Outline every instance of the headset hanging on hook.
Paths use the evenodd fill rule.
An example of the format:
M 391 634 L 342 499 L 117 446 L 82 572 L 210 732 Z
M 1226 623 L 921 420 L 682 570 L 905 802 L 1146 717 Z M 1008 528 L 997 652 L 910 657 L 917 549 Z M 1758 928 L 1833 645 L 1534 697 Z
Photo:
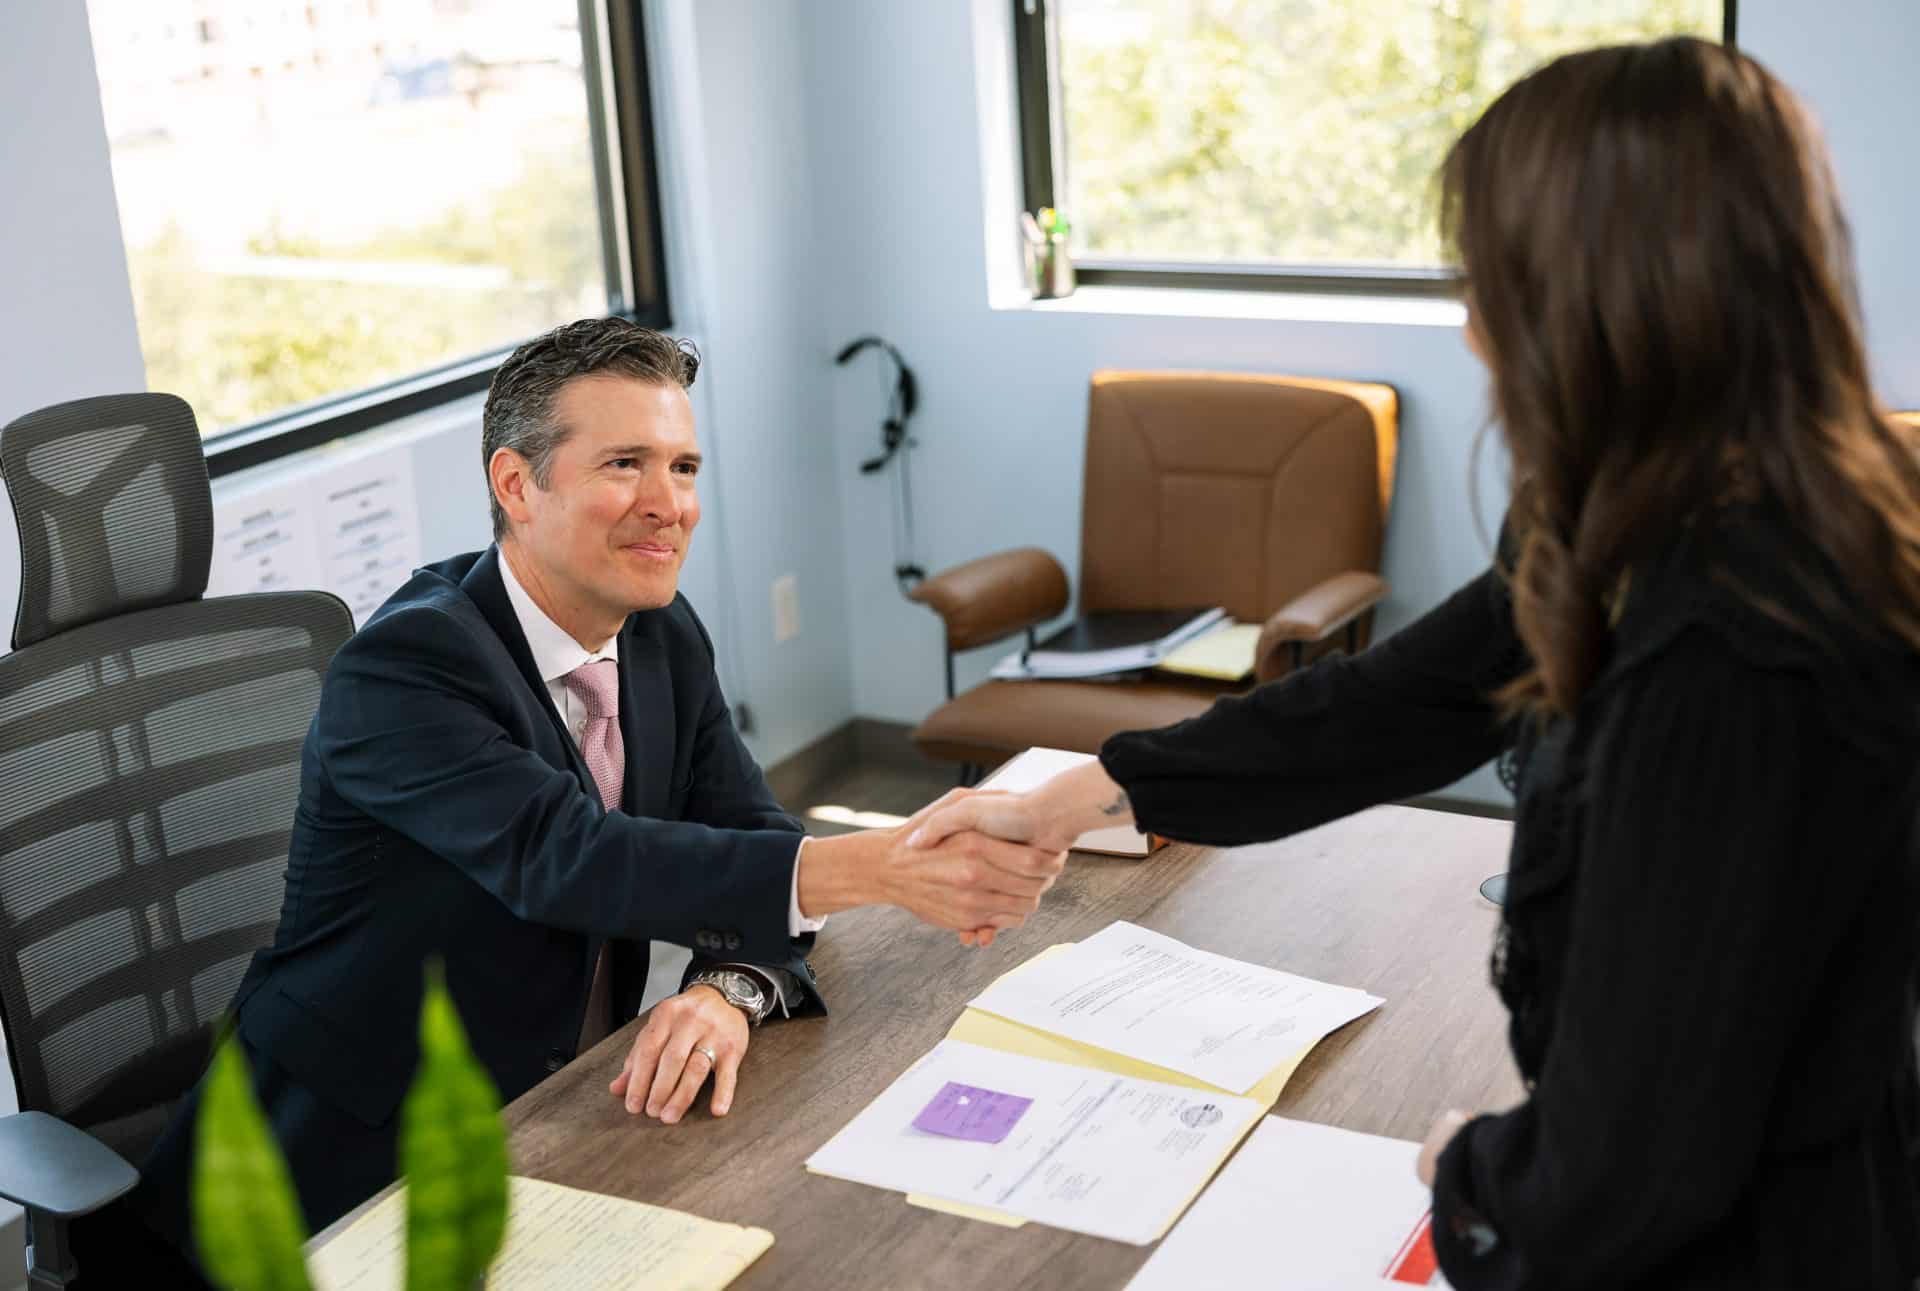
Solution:
M 917 386 L 913 372 L 894 345 L 876 335 L 866 335 L 848 343 L 836 356 L 835 363 L 844 366 L 869 347 L 884 350 L 896 372 L 881 427 L 882 453 L 859 464 L 861 474 L 877 474 L 898 458 L 896 502 L 894 516 L 895 576 L 903 595 L 926 576 L 924 568 L 914 561 L 916 547 L 909 461 L 905 451 L 915 446 L 908 429 L 909 420 L 918 407 Z

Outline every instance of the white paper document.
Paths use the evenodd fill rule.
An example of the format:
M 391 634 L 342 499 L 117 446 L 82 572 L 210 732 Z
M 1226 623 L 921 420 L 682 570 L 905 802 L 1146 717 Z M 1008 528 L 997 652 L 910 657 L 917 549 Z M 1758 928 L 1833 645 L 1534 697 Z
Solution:
M 1000 979 L 971 1002 L 972 1007 L 1035 1028 L 1188 1074 L 1229 1092 L 1244 1093 L 1282 1062 L 1383 1002 L 1379 997 L 1199 950 L 1171 938 L 1120 920 L 1067 950 Z
M 1263 1109 L 1255 1102 L 1036 1059 L 948 1039 L 902 1076 L 805 1163 L 815 1172 L 874 1186 L 988 1208 L 1060 1228 L 1134 1244 L 1157 1240 L 1209 1178 L 1217 1165 Z
M 307 490 L 288 484 L 224 498 L 215 507 L 216 539 L 207 595 L 216 596 L 317 589 L 325 586 L 314 531 L 313 517 Z
M 347 602 L 357 625 L 363 625 L 375 610 L 404 583 L 422 559 L 418 512 L 410 453 L 398 449 L 343 464 L 319 482 L 318 540 L 325 567 L 326 587 Z
M 216 543 L 208 590 L 212 596 L 314 589 L 330 591 L 347 603 L 357 626 L 406 581 L 423 557 L 411 454 L 402 447 L 312 466 L 298 482 L 269 483 L 220 496 L 214 507 Z
M 1435 1261 L 1429 1230 L 1430 1193 L 1414 1174 L 1419 1144 L 1268 1116 L 1130 1283 L 1127 1291 L 1242 1291 L 1255 1286 L 1280 1291 L 1378 1291 L 1409 1286 L 1446 1287 Z

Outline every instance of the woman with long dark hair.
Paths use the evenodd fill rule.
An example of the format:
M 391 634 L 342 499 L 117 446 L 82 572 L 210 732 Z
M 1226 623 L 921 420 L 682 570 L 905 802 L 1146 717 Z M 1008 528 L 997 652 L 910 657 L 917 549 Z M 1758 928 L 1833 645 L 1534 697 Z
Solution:
M 1795 98 L 1758 64 L 1729 47 L 1682 39 L 1564 56 L 1517 83 L 1456 143 L 1443 169 L 1444 221 L 1466 279 L 1469 342 L 1486 363 L 1515 481 L 1494 567 L 1414 625 L 1360 656 L 1330 660 L 1175 727 L 1114 737 L 1093 765 L 1023 797 L 977 794 L 935 815 L 928 836 L 968 826 L 1056 847 L 1118 816 L 1170 837 L 1224 846 L 1278 837 L 1383 801 L 1435 790 L 1497 757 L 1518 800 L 1507 903 L 1492 965 L 1529 1097 L 1506 1113 L 1442 1119 L 1423 1154 L 1443 1271 L 1457 1289 L 1657 1286 L 1904 1288 L 1920 1277 L 1920 1088 L 1914 1065 L 1920 930 L 1920 464 L 1870 391 L 1844 221 L 1816 128 Z

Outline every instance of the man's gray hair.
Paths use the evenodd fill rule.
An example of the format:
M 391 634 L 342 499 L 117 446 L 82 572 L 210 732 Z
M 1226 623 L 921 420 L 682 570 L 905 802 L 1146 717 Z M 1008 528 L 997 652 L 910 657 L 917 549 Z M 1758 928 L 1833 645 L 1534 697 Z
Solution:
M 492 490 L 490 463 L 496 451 L 506 447 L 527 461 L 535 485 L 548 488 L 553 456 L 569 431 L 554 419 L 553 406 L 558 392 L 570 380 L 603 372 L 656 384 L 686 388 L 692 386 L 701 360 L 691 343 L 620 318 L 586 319 L 558 327 L 518 347 L 493 374 L 483 413 L 482 449 L 494 538 L 504 537 L 510 525 Z

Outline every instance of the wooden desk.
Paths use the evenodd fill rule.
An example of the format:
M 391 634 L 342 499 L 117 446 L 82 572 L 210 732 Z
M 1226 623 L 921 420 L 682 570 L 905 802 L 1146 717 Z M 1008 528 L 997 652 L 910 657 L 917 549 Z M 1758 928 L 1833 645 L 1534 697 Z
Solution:
M 899 1194 L 805 1173 L 802 1162 L 943 1035 L 973 994 L 1048 944 L 1081 938 L 1124 918 L 1214 952 L 1373 992 L 1387 1004 L 1322 1042 L 1294 1076 L 1275 1110 L 1282 1115 L 1419 1140 L 1443 1108 L 1505 1108 L 1521 1095 L 1505 1043 L 1505 1014 L 1488 983 L 1487 960 L 1498 912 L 1477 896 L 1476 884 L 1504 868 L 1511 827 L 1500 821 L 1388 806 L 1276 844 L 1229 851 L 1173 846 L 1145 862 L 1077 856 L 1029 925 L 976 952 L 890 908 L 835 915 L 812 958 L 833 1016 L 769 1024 L 754 1035 L 731 1114 L 718 1120 L 707 1113 L 708 1090 L 677 1127 L 630 1115 L 606 1091 L 638 1029 L 632 1023 L 507 1108 L 515 1172 L 771 1230 L 777 1243 L 735 1286 L 739 1288 L 1122 1287 L 1151 1251 L 1031 1224 L 1015 1231 L 910 1207 Z

